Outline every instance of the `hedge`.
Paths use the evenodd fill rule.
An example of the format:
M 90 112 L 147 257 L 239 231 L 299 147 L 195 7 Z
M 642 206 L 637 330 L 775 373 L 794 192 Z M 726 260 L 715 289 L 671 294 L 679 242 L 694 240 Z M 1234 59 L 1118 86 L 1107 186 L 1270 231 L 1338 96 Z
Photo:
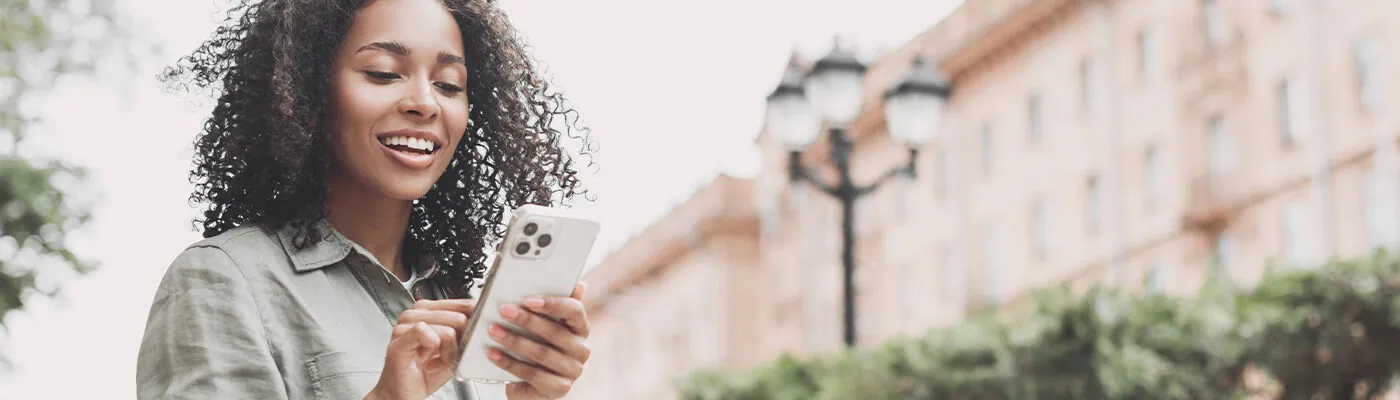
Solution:
M 1382 250 L 1368 256 L 1335 262 L 1313 269 L 1271 269 L 1253 289 L 1242 290 L 1216 272 L 1193 296 L 1179 297 L 1096 288 L 1078 296 L 1063 287 L 1037 291 L 1035 310 L 1012 317 L 977 316 L 958 325 L 929 331 L 920 337 L 898 337 L 874 347 L 819 355 L 804 360 L 787 354 L 769 364 L 751 370 L 701 370 L 675 382 L 682 400 L 934 399 L 1237 399 L 1252 395 L 1285 399 L 1346 399 L 1367 397 L 1390 389 L 1400 363 L 1400 259 Z

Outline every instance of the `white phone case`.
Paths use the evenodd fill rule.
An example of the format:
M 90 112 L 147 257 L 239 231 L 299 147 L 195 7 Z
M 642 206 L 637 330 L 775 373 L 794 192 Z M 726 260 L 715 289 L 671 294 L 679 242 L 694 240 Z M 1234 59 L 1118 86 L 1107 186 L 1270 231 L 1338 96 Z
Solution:
M 466 334 L 462 338 L 456 374 L 459 379 L 485 383 L 508 383 L 522 380 L 495 365 L 487 356 L 487 349 L 495 347 L 519 359 L 525 359 L 501 347 L 486 331 L 494 324 L 501 324 L 509 330 L 526 337 L 535 337 L 502 318 L 499 309 L 504 304 L 519 304 L 528 296 L 570 296 L 582 273 L 600 229 L 600 223 L 595 219 L 570 210 L 532 205 L 519 207 L 513 214 L 506 236 L 496 252 L 494 264 L 488 274 Z M 528 248 L 522 247 L 521 243 L 528 243 Z M 534 232 L 527 232 L 533 224 Z M 546 234 L 550 239 L 542 242 Z

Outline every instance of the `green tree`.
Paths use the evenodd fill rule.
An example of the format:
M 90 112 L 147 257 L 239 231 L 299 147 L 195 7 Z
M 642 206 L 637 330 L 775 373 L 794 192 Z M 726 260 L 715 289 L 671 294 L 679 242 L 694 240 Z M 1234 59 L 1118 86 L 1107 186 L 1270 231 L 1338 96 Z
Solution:
M 26 134 L 38 121 L 32 109 L 37 98 L 53 88 L 60 78 L 91 73 L 103 67 L 131 68 L 137 58 L 130 45 L 135 43 L 128 27 L 114 10 L 112 0 L 0 0 L 0 328 L 4 324 L 6 313 L 21 308 L 30 296 L 53 296 L 57 288 L 36 288 L 36 276 L 42 271 L 66 270 L 80 274 L 91 271 L 96 265 L 69 250 L 66 239 L 69 233 L 84 226 L 89 217 L 89 210 L 73 201 L 65 192 L 73 189 L 83 181 L 83 169 L 55 160 L 40 160 L 19 153 Z

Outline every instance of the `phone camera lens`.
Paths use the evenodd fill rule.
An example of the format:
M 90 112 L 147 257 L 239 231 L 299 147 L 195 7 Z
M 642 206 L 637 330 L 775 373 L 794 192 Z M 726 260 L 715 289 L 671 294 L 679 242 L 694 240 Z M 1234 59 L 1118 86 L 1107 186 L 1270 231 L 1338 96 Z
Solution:
M 524 255 L 529 252 L 531 246 L 529 242 L 521 242 L 515 246 L 515 252 L 519 255 Z
M 552 236 L 548 234 L 545 234 L 540 236 L 537 240 L 537 244 L 541 247 L 545 247 L 549 246 L 552 242 Z
M 528 223 L 523 229 L 523 233 L 528 236 L 534 235 L 538 230 L 538 225 L 535 223 Z

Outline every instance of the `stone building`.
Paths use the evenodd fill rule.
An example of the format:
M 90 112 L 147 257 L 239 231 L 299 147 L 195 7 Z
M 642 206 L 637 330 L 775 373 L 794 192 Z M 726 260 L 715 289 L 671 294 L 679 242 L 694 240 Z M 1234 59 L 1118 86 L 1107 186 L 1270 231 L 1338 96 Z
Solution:
M 1220 264 L 1241 286 L 1256 283 L 1267 264 L 1308 268 L 1335 256 L 1355 255 L 1400 240 L 1397 136 L 1400 132 L 1400 68 L 1400 3 L 1387 0 L 1320 1 L 1316 0 L 971 0 L 899 49 L 871 62 L 863 111 L 849 132 L 856 145 L 854 176 L 865 183 L 904 162 L 907 153 L 885 133 L 880 97 L 920 55 L 936 61 L 955 86 L 940 137 L 920 151 L 916 179 L 890 184 L 863 200 L 856 212 L 857 311 L 860 346 L 961 320 L 971 308 L 1016 306 L 1029 288 L 1066 283 L 1082 288 L 1095 282 L 1187 295 L 1201 284 L 1207 265 Z M 817 190 L 788 181 L 786 148 L 760 131 L 764 166 L 754 179 L 721 177 L 607 258 L 589 275 L 596 355 L 573 398 L 654 399 L 673 397 L 672 380 L 696 368 L 757 365 L 786 352 L 802 355 L 839 349 L 841 328 L 839 206 Z M 820 141 L 803 155 L 809 166 L 826 160 Z

